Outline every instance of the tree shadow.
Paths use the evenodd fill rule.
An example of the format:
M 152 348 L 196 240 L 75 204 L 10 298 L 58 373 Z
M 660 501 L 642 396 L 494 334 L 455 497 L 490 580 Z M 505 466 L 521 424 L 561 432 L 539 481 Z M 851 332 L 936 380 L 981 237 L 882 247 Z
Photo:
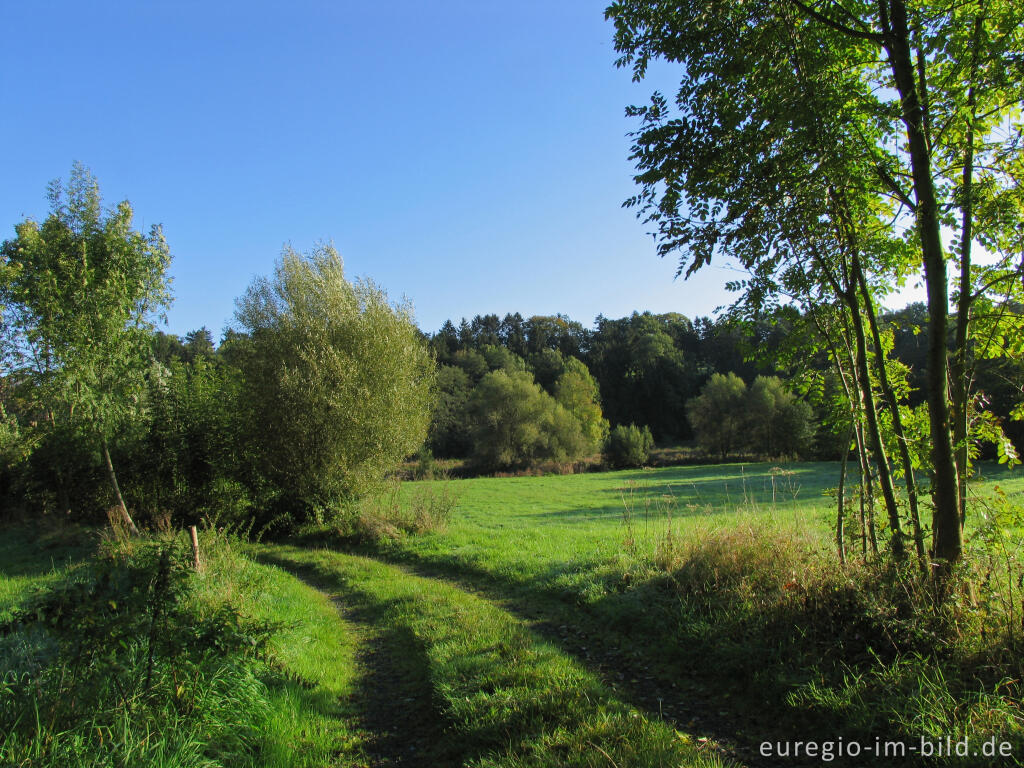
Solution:
M 438 738 L 448 730 L 449 724 L 433 689 L 429 674 L 430 665 L 423 643 L 409 627 L 387 625 L 382 621 L 397 601 L 377 602 L 361 591 L 323 569 L 265 552 L 256 555 L 259 562 L 280 568 L 333 595 L 338 609 L 347 620 L 357 625 L 364 640 L 356 657 L 360 672 L 350 702 L 362 729 L 371 736 L 365 752 L 372 766 L 383 768 L 432 765 L 442 768 L 462 765 L 462 754 L 449 739 Z
M 43 576 L 63 567 L 76 565 L 86 560 L 96 552 L 97 540 L 95 532 L 81 527 L 59 528 L 51 530 L 34 528 L 23 525 L 5 526 L 0 533 L 0 578 L 30 578 Z

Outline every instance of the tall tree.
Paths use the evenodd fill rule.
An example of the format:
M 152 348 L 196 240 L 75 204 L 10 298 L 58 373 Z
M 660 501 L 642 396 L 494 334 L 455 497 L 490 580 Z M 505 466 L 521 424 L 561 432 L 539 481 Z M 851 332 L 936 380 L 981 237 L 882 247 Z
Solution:
M 949 309 L 945 252 L 940 226 L 957 224 L 949 213 L 961 210 L 960 260 L 968 275 L 972 223 L 979 220 L 973 177 L 981 166 L 974 149 L 983 145 L 996 170 L 986 174 L 989 200 L 1005 200 L 1018 181 L 1012 170 L 1020 166 L 1021 29 L 1024 13 L 1019 4 L 990 0 L 963 3 L 892 0 L 850 3 L 758 0 L 740 4 L 716 0 L 625 0 L 610 5 L 606 14 L 616 22 L 616 47 L 639 80 L 654 57 L 681 63 L 686 72 L 673 107 L 656 93 L 650 106 L 631 110 L 644 120 L 633 148 L 642 192 L 630 201 L 657 227 L 661 253 L 682 252 L 681 271 L 693 272 L 717 254 L 741 249 L 750 263 L 776 259 L 789 242 L 809 242 L 779 230 L 790 220 L 777 214 L 818 198 L 830 208 L 821 213 L 831 226 L 860 228 L 891 210 L 892 241 L 910 231 L 927 291 L 929 313 L 927 387 L 933 482 L 933 554 L 939 562 L 955 562 L 962 554 L 960 493 L 947 388 Z M 905 262 L 880 264 L 887 280 L 902 279 Z M 1006 222 L 1020 213 L 1000 219 L 999 231 L 1007 232 Z M 801 225 L 813 230 L 815 219 L 805 216 Z M 865 202 L 875 209 L 865 218 Z
M 306 256 L 286 248 L 270 278 L 257 278 L 238 302 L 236 321 L 252 340 L 241 361 L 244 400 L 250 406 L 251 439 L 260 472 L 274 487 L 283 510 L 301 518 L 336 514 L 345 503 L 377 487 L 387 472 L 422 445 L 426 436 L 435 390 L 435 364 L 413 323 L 409 306 L 392 306 L 383 292 L 369 281 L 348 282 L 341 259 L 332 246 L 322 245 Z
M 50 428 L 70 427 L 88 430 L 103 458 L 116 505 L 126 529 L 137 531 L 122 497 L 109 446 L 126 419 L 138 405 L 150 352 L 153 320 L 171 302 L 166 272 L 171 257 L 159 225 L 144 234 L 132 229 L 133 210 L 127 200 L 105 212 L 96 180 L 84 166 L 75 164 L 66 188 L 58 180 L 49 185 L 50 214 L 41 224 L 30 219 L 16 225 L 16 238 L 3 242 L 0 292 L 12 375 L 28 387 L 29 395 Z M 57 485 L 65 487 L 62 468 L 57 466 Z

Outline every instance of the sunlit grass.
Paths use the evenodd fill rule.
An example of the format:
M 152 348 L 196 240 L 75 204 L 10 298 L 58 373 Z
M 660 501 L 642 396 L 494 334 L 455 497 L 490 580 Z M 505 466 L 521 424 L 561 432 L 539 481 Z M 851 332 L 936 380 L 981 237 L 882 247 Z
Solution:
M 272 547 L 265 552 L 268 559 L 295 569 L 359 610 L 367 620 L 401 638 L 401 654 L 426 673 L 427 695 L 437 701 L 432 723 L 418 723 L 434 732 L 431 753 L 417 756 L 423 765 L 524 766 L 559 768 L 563 766 L 720 766 L 721 758 L 712 751 L 696 749 L 691 739 L 619 700 L 589 672 L 555 646 L 538 638 L 520 621 L 488 601 L 441 582 L 413 575 L 374 560 L 328 551 L 312 551 L 295 547 Z

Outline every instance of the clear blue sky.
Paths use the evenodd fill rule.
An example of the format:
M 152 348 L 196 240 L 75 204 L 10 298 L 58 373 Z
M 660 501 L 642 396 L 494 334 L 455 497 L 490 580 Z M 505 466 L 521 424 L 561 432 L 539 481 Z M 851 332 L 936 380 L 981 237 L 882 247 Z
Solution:
M 613 66 L 612 25 L 603 19 L 604 0 L 390 2 L 379 4 L 301 0 L 289 2 L 54 2 L 0 2 L 0 88 L 5 100 L 0 125 L 3 177 L 0 187 L 0 238 L 12 237 L 15 222 L 46 215 L 45 185 L 81 160 L 97 176 L 106 202 L 132 201 L 139 226 L 162 223 L 173 254 L 173 305 L 166 330 L 181 334 L 205 324 L 218 336 L 254 275 L 268 273 L 285 242 L 303 251 L 319 240 L 334 241 L 351 276 L 369 276 L 394 298 L 409 297 L 421 328 L 435 332 L 443 321 L 481 313 L 567 314 L 588 326 L 599 313 L 615 318 L 637 310 L 707 315 L 730 298 L 721 287 L 734 274 L 717 267 L 690 281 L 674 280 L 675 262 L 658 258 L 644 227 L 620 202 L 633 193 L 625 105 L 645 101 L 652 87 L 671 88 L 679 74 L 663 66 L 642 86 Z

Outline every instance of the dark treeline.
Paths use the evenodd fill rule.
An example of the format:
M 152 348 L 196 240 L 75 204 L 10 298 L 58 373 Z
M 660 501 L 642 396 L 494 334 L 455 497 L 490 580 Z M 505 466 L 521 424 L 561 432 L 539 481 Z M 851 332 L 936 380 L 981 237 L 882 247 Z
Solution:
M 591 329 L 564 315 L 523 317 L 520 313 L 479 315 L 456 323 L 449 320 L 428 339 L 439 366 L 439 399 L 433 415 L 428 444 L 436 456 L 467 457 L 473 452 L 468 404 L 475 386 L 490 372 L 498 370 L 529 371 L 539 386 L 551 395 L 571 358 L 583 363 L 598 385 L 601 410 L 612 427 L 632 424 L 648 428 L 659 443 L 688 442 L 697 438 L 687 404 L 700 395 L 714 374 L 734 374 L 749 385 L 759 377 L 779 377 L 813 407 L 812 430 L 799 454 L 822 458 L 838 458 L 843 437 L 828 421 L 828 400 L 836 388 L 825 353 L 807 356 L 805 350 L 791 351 L 790 334 L 800 336 L 801 318 L 792 308 L 783 308 L 770 317 L 750 322 L 726 314 L 718 318 L 699 317 L 692 321 L 683 314 L 640 312 L 616 320 L 599 315 Z M 912 408 L 924 404 L 924 385 L 927 375 L 925 334 L 928 313 L 922 303 L 915 303 L 882 316 L 883 324 L 892 332 L 893 358 L 905 367 L 908 386 L 904 401 Z M 1024 378 L 1020 363 L 1004 360 L 982 362 L 976 374 L 978 391 L 1018 448 L 1024 447 L 1024 424 L 1009 420 Z M 708 454 L 719 455 L 718 447 L 707 446 Z M 745 400 L 738 408 L 755 408 Z
M 468 392 L 487 372 L 512 365 L 530 371 L 540 386 L 551 394 L 569 359 L 581 361 L 599 385 L 601 408 L 612 426 L 632 424 L 647 426 L 658 441 L 689 440 L 694 436 L 686 416 L 686 402 L 697 395 L 713 372 L 734 372 L 748 380 L 759 374 L 777 374 L 773 366 L 751 360 L 749 336 L 728 321 L 700 318 L 694 322 L 682 315 L 644 312 L 615 320 L 599 316 L 593 330 L 563 315 L 523 317 L 520 313 L 478 316 L 455 325 L 449 320 L 429 340 L 440 368 L 441 401 L 431 433 L 431 446 L 439 455 L 460 456 L 470 447 L 459 436 L 459 426 L 451 421 L 459 403 L 468 398 Z M 777 331 L 767 324 L 756 331 L 769 342 Z

